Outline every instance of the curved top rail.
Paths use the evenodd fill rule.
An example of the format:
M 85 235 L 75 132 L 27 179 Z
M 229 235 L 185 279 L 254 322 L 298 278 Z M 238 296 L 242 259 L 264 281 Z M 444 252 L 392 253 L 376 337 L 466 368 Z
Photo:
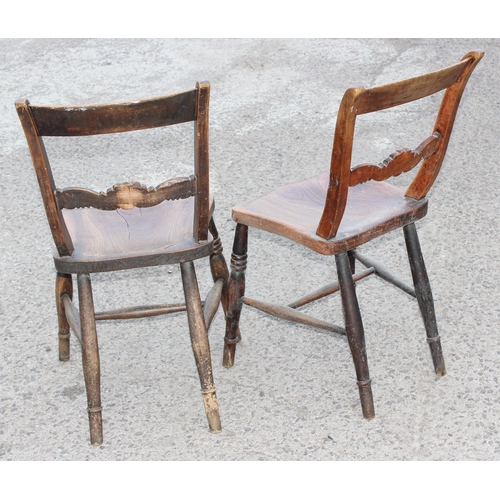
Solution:
M 197 89 L 190 91 L 144 100 L 99 105 L 79 106 L 30 106 L 33 118 L 40 136 L 77 136 L 115 133 L 159 127 L 192 121 L 196 120 Z

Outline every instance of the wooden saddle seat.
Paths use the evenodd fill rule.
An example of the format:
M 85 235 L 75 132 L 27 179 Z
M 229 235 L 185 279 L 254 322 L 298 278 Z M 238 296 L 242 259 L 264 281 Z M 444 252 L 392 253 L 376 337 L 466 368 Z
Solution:
M 240 339 L 239 329 L 241 310 L 244 304 L 277 317 L 347 336 L 355 368 L 363 416 L 371 420 L 375 415 L 363 326 L 354 283 L 374 273 L 417 299 L 422 315 L 436 375 L 443 376 L 446 372 L 430 286 L 414 222 L 427 214 L 427 194 L 439 172 L 444 159 L 462 94 L 473 70 L 483 56 L 482 52 L 474 51 L 465 55 L 459 63 L 431 73 L 374 88 L 352 87 L 345 92 L 338 111 L 331 158 L 330 170 L 309 179 L 280 187 L 261 197 L 232 208 L 233 220 L 237 223 L 231 260 L 231 275 L 229 280 L 223 365 L 228 368 L 234 365 L 237 344 Z M 277 234 L 321 254 L 335 257 L 338 280 L 322 286 L 287 305 L 281 305 L 252 298 L 245 295 L 249 227 Z M 379 164 L 368 163 L 352 166 L 351 162 L 356 121 L 357 116 L 399 106 L 428 97 L 444 90 L 433 131 L 413 149 L 400 148 Z M 360 253 L 359 246 L 398 228 L 403 230 L 414 285 L 407 284 L 382 264 Z M 332 324 L 299 311 L 300 307 L 338 291 L 341 293 L 345 327 Z M 404 191 L 386 181 L 409 171 L 420 166 L 408 189 Z M 356 262 L 363 264 L 363 269 L 356 271 Z
M 415 200 L 405 197 L 404 191 L 388 183 L 371 181 L 349 188 L 345 211 L 337 233 L 333 238 L 327 240 L 317 235 L 316 231 L 324 209 L 329 181 L 329 173 L 325 172 L 312 178 L 281 187 L 257 199 L 233 208 L 233 220 L 240 224 L 261 229 L 286 237 L 323 255 L 334 255 L 365 243 L 389 231 L 402 227 L 423 217 L 427 211 L 427 199 Z
M 213 254 L 213 235 L 209 232 L 205 241 L 195 241 L 192 230 L 192 223 L 194 216 L 194 198 L 188 198 L 181 200 L 168 200 L 151 207 L 113 210 L 105 211 L 93 208 L 83 208 L 70 210 L 62 209 L 62 215 L 74 246 L 73 255 L 61 257 L 57 253 L 54 257 L 55 267 L 59 272 L 66 273 L 113 271 L 155 265 L 175 264 L 185 260 L 196 260 Z M 213 197 L 210 199 L 210 213 L 214 208 Z
M 16 102 L 16 108 L 24 130 L 37 176 L 47 217 L 56 248 L 54 259 L 57 272 L 55 289 L 59 328 L 59 359 L 64 362 L 70 358 L 70 330 L 81 343 L 83 367 L 87 397 L 91 444 L 98 445 L 103 442 L 99 352 L 96 325 L 96 320 L 127 319 L 187 311 L 189 330 L 209 427 L 213 433 L 222 430 L 213 378 L 210 351 L 207 332 L 221 302 L 226 309 L 228 270 L 213 217 L 214 201 L 209 188 L 209 106 L 210 84 L 202 81 L 193 90 L 145 100 L 87 106 L 32 106 L 27 100 Z M 189 122 L 194 123 L 194 175 L 169 179 L 154 187 L 147 187 L 136 182 L 118 184 L 104 192 L 98 193 L 86 188 L 57 189 L 43 140 L 44 136 L 74 137 L 103 134 L 119 134 Z M 137 306 L 95 313 L 90 274 L 161 265 L 180 264 L 185 303 Z M 206 257 L 209 261 L 214 284 L 203 303 L 200 297 L 194 261 Z M 73 274 L 76 278 L 78 289 L 78 304 L 73 302 Z

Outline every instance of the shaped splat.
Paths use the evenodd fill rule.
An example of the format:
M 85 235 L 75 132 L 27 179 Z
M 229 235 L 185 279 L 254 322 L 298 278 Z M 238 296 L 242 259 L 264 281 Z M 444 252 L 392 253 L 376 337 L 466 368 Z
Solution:
M 127 183 L 114 185 L 112 189 L 100 193 L 84 188 L 71 188 L 55 191 L 57 205 L 59 209 L 92 208 L 107 210 L 142 208 L 154 206 L 166 200 L 184 199 L 194 195 L 196 191 L 196 180 L 194 176 L 170 179 L 154 188 L 137 183 Z
M 349 184 L 352 187 L 370 180 L 383 181 L 400 175 L 411 170 L 423 160 L 429 157 L 437 151 L 441 137 L 440 133 L 436 132 L 421 143 L 414 151 L 406 148 L 399 149 L 378 165 L 372 164 L 362 164 L 353 168 L 350 175 Z

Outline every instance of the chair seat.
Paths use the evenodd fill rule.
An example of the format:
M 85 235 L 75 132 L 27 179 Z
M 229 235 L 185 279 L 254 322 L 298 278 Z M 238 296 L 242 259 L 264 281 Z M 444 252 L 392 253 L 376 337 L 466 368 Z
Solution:
M 257 199 L 233 208 L 232 219 L 238 223 L 264 230 L 286 237 L 325 255 L 333 255 L 343 252 L 367 242 L 385 233 L 406 225 L 425 216 L 427 209 L 427 199 L 417 200 L 406 197 L 401 189 L 385 182 L 371 181 L 349 188 L 346 207 L 343 218 L 336 236 L 328 241 L 315 234 L 324 208 L 329 179 L 329 172 L 325 172 L 312 178 L 281 187 Z
M 74 253 L 69 257 L 54 256 L 56 269 L 60 272 L 71 274 L 109 271 L 174 263 L 201 258 L 212 254 L 213 238 L 210 232 L 207 241 L 196 242 L 193 236 L 194 197 L 186 199 L 167 201 L 153 207 L 124 210 L 105 211 L 92 208 L 75 209 L 62 211 L 64 219 L 74 245 Z M 212 214 L 214 207 L 214 201 L 212 196 L 210 205 Z

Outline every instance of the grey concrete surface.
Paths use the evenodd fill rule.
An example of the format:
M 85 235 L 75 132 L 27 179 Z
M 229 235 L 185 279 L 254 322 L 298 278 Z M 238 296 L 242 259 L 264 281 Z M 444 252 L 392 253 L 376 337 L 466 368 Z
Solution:
M 500 410 L 499 264 L 498 253 L 499 173 L 500 41 L 483 39 L 304 39 L 140 39 L 0 39 L 1 280 L 0 309 L 0 460 L 496 460 L 500 458 L 499 414 Z M 208 431 L 185 315 L 99 324 L 105 444 L 93 448 L 89 443 L 86 400 L 78 343 L 73 340 L 71 361 L 58 362 L 52 242 L 23 133 L 13 105 L 16 99 L 27 98 L 34 104 L 81 104 L 145 98 L 192 88 L 198 79 L 211 81 L 211 187 L 216 199 L 216 217 L 228 261 L 234 232 L 230 209 L 234 204 L 260 195 L 278 185 L 312 176 L 328 168 L 337 108 L 345 89 L 354 85 L 374 86 L 454 64 L 472 48 L 486 51 L 465 92 L 445 163 L 430 196 L 429 215 L 417 225 L 433 290 L 448 374 L 440 379 L 434 375 L 417 303 L 373 276 L 357 287 L 365 326 L 377 418 L 366 422 L 361 415 L 353 366 L 346 340 L 278 320 L 244 308 L 235 368 L 221 367 L 224 326 L 220 310 L 209 333 L 223 432 L 215 436 Z M 47 142 L 58 186 L 81 185 L 102 190 L 117 182 L 137 180 L 152 186 L 168 177 L 190 171 L 190 134 L 185 140 L 179 131 L 145 131 L 137 139 L 93 138 L 66 143 L 55 139 Z M 333 262 L 279 238 L 250 231 L 247 295 L 284 302 L 315 288 L 315 283 L 336 275 Z M 415 147 L 433 126 L 427 117 L 435 99 L 426 104 L 412 105 L 400 116 L 391 110 L 360 120 L 355 162 L 380 161 L 399 146 Z M 94 276 L 94 290 L 97 308 L 180 300 L 182 292 L 179 268 L 170 267 Z M 402 234 L 397 233 L 366 245 L 365 253 L 383 260 L 409 280 Z M 342 322 L 339 297 L 322 300 L 309 310 L 333 321 Z M 201 291 L 206 292 L 211 282 L 206 261 L 197 262 Z M 413 125 L 422 130 L 419 136 L 409 132 Z M 166 155 L 161 148 L 165 143 L 173 149 Z M 137 152 L 145 145 L 146 158 Z

